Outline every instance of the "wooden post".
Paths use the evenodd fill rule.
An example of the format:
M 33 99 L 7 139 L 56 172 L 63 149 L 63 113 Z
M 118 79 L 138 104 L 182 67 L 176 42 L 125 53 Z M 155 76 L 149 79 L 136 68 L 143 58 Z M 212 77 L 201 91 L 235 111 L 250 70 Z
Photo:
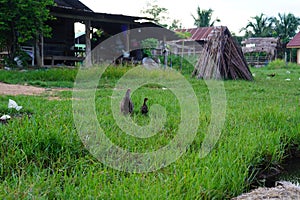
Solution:
M 300 49 L 297 49 L 297 64 L 300 64 Z
M 284 54 L 284 58 L 286 65 L 287 63 L 287 52 L 285 50 Z
M 168 55 L 166 42 L 166 38 L 164 35 L 163 40 L 163 48 L 164 62 L 164 68 L 168 67 L 167 66 L 168 59 Z
M 86 38 L 85 36 L 86 42 L 86 49 L 85 54 L 86 52 L 85 65 L 88 67 L 90 67 L 92 64 L 91 47 L 91 37 L 90 39 L 91 31 L 91 22 L 92 21 L 88 20 L 86 21 L 85 22 L 85 32 Z
M 130 51 L 130 26 L 128 23 L 126 33 L 126 52 L 129 53 Z
M 182 71 L 182 66 L 184 53 L 185 43 L 184 45 L 184 40 L 182 40 L 182 49 L 180 63 L 180 71 Z

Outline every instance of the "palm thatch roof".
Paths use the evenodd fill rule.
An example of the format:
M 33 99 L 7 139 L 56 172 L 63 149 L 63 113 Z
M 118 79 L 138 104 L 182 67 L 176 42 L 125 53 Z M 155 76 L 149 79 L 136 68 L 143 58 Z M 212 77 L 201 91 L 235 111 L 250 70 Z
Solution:
M 241 48 L 232 36 L 228 28 L 224 26 L 218 27 L 212 27 L 210 32 L 204 40 L 203 45 L 203 49 L 201 53 L 192 75 L 198 78 L 209 79 L 223 79 L 225 80 L 230 79 L 237 80 L 235 79 L 253 80 L 252 75 L 245 59 Z

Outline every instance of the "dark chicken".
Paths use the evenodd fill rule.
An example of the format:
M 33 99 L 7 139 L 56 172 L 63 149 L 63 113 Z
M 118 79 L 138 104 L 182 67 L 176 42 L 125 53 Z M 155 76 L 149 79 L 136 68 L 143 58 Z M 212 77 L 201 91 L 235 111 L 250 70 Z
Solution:
M 148 98 L 144 98 L 144 102 L 141 108 L 141 113 L 145 115 L 148 113 L 148 105 L 147 107 L 146 103 L 148 100 Z

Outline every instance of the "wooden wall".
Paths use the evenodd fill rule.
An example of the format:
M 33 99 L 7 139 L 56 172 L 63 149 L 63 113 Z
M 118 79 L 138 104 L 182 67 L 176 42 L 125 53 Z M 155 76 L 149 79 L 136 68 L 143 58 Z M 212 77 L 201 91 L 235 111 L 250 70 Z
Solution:
M 51 38 L 45 38 L 44 41 L 44 55 L 47 56 L 74 56 L 74 34 L 74 20 L 70 19 L 62 18 L 58 18 L 55 20 L 47 23 L 52 29 Z

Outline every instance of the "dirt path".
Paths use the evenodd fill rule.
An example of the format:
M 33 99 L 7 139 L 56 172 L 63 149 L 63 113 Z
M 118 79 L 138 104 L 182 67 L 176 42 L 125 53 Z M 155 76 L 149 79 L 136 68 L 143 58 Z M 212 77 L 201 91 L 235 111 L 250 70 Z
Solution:
M 11 84 L 1 83 L 0 81 L 0 95 L 37 95 L 45 93 L 49 91 L 49 90 L 45 88 L 36 87 L 32 86 L 20 85 L 15 84 Z M 50 91 L 57 91 L 68 90 L 70 89 L 51 89 Z

